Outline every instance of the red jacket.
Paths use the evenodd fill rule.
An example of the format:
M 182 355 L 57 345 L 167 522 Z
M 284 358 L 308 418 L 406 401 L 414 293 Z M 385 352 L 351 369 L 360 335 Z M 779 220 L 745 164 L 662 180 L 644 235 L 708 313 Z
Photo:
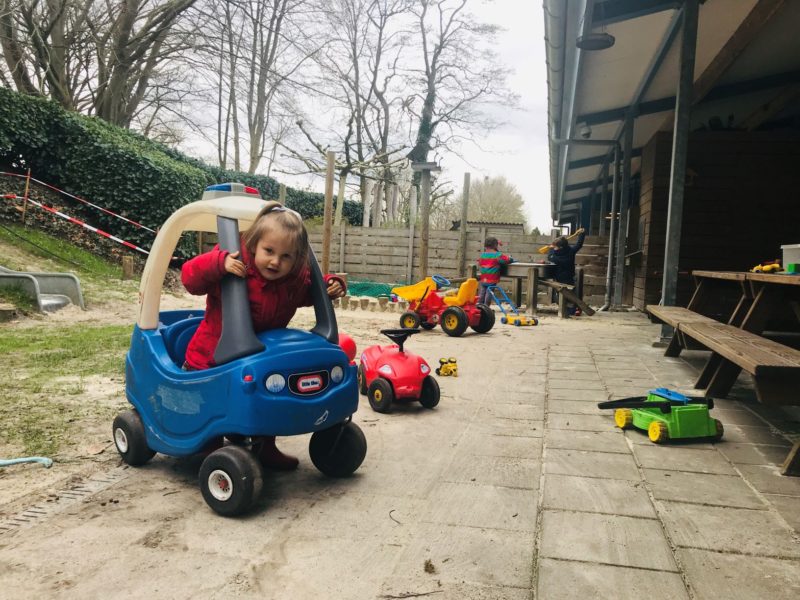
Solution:
M 215 366 L 213 356 L 221 334 L 222 325 L 221 280 L 227 274 L 224 268 L 225 258 L 230 252 L 215 248 L 184 263 L 181 276 L 183 285 L 192 295 L 207 295 L 205 316 L 188 345 L 185 358 L 187 365 L 194 369 L 205 369 Z M 296 274 L 292 273 L 278 280 L 272 281 L 264 279 L 254 266 L 252 258 L 242 243 L 240 259 L 247 267 L 246 278 L 250 308 L 255 332 L 286 327 L 299 307 L 312 305 L 309 268 L 305 268 Z

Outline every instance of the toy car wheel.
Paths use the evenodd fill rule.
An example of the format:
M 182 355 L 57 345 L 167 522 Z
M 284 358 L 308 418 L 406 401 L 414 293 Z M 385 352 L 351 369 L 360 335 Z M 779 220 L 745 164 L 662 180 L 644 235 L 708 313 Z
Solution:
M 144 426 L 140 416 L 136 410 L 126 410 L 115 417 L 112 428 L 114 443 L 121 457 L 126 464 L 133 466 L 141 466 L 148 462 L 156 453 L 147 446 Z
M 632 425 L 633 417 L 632 410 L 623 408 L 615 410 L 614 416 L 614 420 L 617 427 L 624 429 L 628 428 Z
M 466 314 L 462 308 L 458 307 L 449 307 L 442 313 L 441 324 L 442 329 L 449 335 L 453 337 L 458 337 L 462 335 L 467 328 L 468 324 L 468 320 Z
M 438 382 L 428 374 L 423 381 L 420 399 L 420 403 L 423 407 L 431 409 L 438 405 L 440 397 L 440 390 Z
M 478 303 L 476 307 L 480 313 L 480 319 L 477 325 L 476 325 L 471 328 L 478 333 L 486 333 L 491 330 L 495 322 L 495 313 L 488 305 Z
M 503 324 L 507 324 L 508 321 L 506 317 L 502 317 L 501 319 L 501 323 Z
M 374 380 L 370 385 L 367 393 L 370 405 L 375 411 L 382 413 L 387 413 L 391 411 L 392 403 L 394 399 L 394 393 L 390 381 L 380 377 Z
M 437 375 L 441 375 L 441 368 L 437 367 L 435 370 L 435 372 Z
M 215 512 L 223 516 L 237 516 L 249 510 L 260 496 L 263 485 L 262 469 L 257 459 L 249 450 L 240 446 L 230 445 L 211 453 L 202 463 L 199 474 L 199 485 L 205 501 Z
M 716 428 L 716 432 L 713 439 L 717 441 L 721 440 L 724 434 L 724 428 L 722 423 L 719 419 L 714 419 Z
M 668 429 L 665 423 L 658 421 L 652 421 L 648 428 L 648 436 L 651 441 L 655 443 L 661 443 L 666 442 L 669 438 Z
M 319 471 L 328 476 L 335 477 L 344 477 L 352 474 L 362 463 L 366 455 L 367 447 L 366 439 L 360 428 L 352 422 L 347 422 L 312 434 L 309 445 L 309 452 L 312 462 Z
M 420 325 L 423 329 L 428 330 L 432 330 L 436 325 L 435 323 L 431 323 L 426 321 L 427 322 L 421 322 Z
M 420 327 L 420 318 L 418 314 L 411 311 L 407 311 L 401 315 L 400 320 L 400 324 L 401 328 L 406 329 L 416 329 Z
M 521 326 L 521 322 L 518 320 L 517 319 L 514 323 L 514 325 L 518 327 Z
M 357 375 L 360 395 L 361 394 L 367 395 L 367 388 L 365 370 L 364 365 L 360 363 L 358 368 Z

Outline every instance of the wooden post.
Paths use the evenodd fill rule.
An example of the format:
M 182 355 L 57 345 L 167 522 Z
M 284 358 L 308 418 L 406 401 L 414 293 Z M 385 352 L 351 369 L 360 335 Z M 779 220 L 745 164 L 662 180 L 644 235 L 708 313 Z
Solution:
M 538 300 L 537 296 L 538 290 L 538 271 L 536 267 L 530 267 L 528 270 L 526 296 L 527 309 L 526 312 L 530 315 L 535 315 L 537 311 L 537 304 Z
M 339 225 L 340 229 L 340 235 L 339 262 L 339 272 L 345 272 L 345 252 L 346 230 L 346 224 L 343 220 Z
M 411 283 L 413 276 L 414 239 L 415 234 L 415 230 L 417 207 L 416 188 L 412 185 L 409 195 L 409 236 L 407 262 L 407 271 L 406 280 Z
M 470 173 L 464 173 L 463 196 L 461 210 L 461 221 L 459 235 L 458 268 L 458 273 L 459 277 L 464 277 L 466 272 L 467 259 L 466 255 L 467 239 L 467 222 L 470 180 Z
M 285 206 L 286 200 L 286 188 L 285 184 L 280 184 L 279 187 L 279 197 L 278 199 L 281 204 Z
M 419 265 L 420 279 L 424 279 L 428 274 L 428 258 L 429 226 L 430 203 L 431 189 L 431 171 L 439 171 L 442 169 L 434 162 L 417 162 L 411 164 L 412 170 L 421 172 L 421 182 L 420 215 L 421 227 L 420 231 L 421 235 L 420 260 Z
M 122 256 L 122 280 L 129 280 L 134 278 L 134 261 L 132 256 Z
M 26 213 L 27 205 L 29 190 L 31 169 L 29 168 L 27 172 L 25 187 L 23 198 L 22 219 L 22 223 L 24 227 L 26 223 Z
M 322 272 L 325 274 L 330 272 L 330 262 L 331 232 L 333 212 L 333 194 L 335 155 L 334 151 L 327 151 L 327 163 L 324 205 L 323 232 L 322 267 Z
M 345 193 L 347 175 L 346 171 L 342 170 L 339 176 L 339 181 L 337 199 L 334 221 L 334 226 L 339 227 L 342 220 L 342 215 Z

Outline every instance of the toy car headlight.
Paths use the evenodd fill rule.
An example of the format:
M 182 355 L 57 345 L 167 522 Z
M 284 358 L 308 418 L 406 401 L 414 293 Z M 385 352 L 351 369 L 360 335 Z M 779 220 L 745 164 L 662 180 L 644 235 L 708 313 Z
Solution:
M 430 369 L 428 365 L 423 363 L 421 364 L 420 365 L 420 371 L 423 375 L 427 375 L 430 371 Z
M 331 370 L 330 374 L 332 382 L 337 383 L 341 382 L 344 376 L 344 372 L 341 366 L 334 366 Z
M 390 365 L 386 364 L 381 366 L 378 370 L 381 373 L 385 375 L 393 376 L 394 372 Z
M 273 393 L 277 393 L 283 390 L 286 384 L 285 378 L 281 375 L 276 373 L 271 375 L 266 378 L 265 385 L 267 390 Z

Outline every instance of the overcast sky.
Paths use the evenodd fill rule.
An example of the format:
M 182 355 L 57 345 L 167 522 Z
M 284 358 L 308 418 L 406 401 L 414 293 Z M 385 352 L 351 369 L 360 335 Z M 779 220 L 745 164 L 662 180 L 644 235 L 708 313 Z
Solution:
M 482 148 L 466 147 L 461 150 L 469 164 L 452 155 L 444 155 L 442 159 L 443 172 L 454 182 L 459 192 L 463 182 L 463 172 L 470 172 L 472 182 L 483 176 L 503 176 L 518 189 L 524 200 L 529 227 L 537 227 L 544 233 L 549 233 L 552 222 L 550 214 L 549 167 L 547 139 L 547 95 L 543 8 L 539 0 L 494 0 L 494 2 L 470 0 L 470 10 L 485 22 L 499 25 L 507 30 L 500 33 L 496 50 L 505 64 L 515 70 L 509 79 L 509 88 L 520 96 L 520 110 L 511 111 L 503 117 L 508 123 L 482 142 Z

